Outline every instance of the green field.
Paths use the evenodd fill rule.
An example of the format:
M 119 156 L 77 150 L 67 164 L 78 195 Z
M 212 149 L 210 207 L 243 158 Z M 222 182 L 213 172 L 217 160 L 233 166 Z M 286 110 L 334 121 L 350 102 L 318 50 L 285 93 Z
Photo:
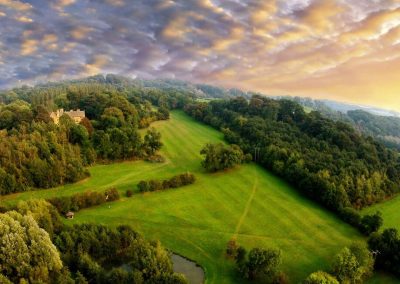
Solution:
M 383 221 L 384 219 L 383 228 L 395 228 L 400 231 L 400 195 L 397 195 L 397 196 L 391 199 L 381 203 L 373 205 L 373 206 L 366 208 L 362 210 L 362 214 L 370 214 L 379 211 L 382 213 Z
M 224 250 L 229 239 L 236 237 L 239 243 L 249 249 L 253 247 L 279 247 L 283 254 L 282 268 L 289 276 L 292 283 L 297 283 L 302 280 L 310 273 L 317 270 L 328 269 L 334 255 L 343 247 L 353 241 L 362 239 L 355 229 L 338 220 L 335 216 L 302 196 L 286 183 L 255 164 L 247 164 L 223 173 L 209 174 L 204 172 L 200 164 L 201 158 L 199 151 L 205 143 L 222 141 L 222 134 L 211 128 L 196 122 L 182 112 L 174 111 L 169 121 L 159 122 L 152 124 L 161 132 L 164 145 L 160 153 L 168 160 L 162 164 L 154 164 L 142 161 L 136 161 L 107 165 L 98 165 L 90 168 L 91 178 L 76 184 L 64 186 L 56 189 L 29 192 L 3 197 L 2 202 L 13 203 L 17 200 L 32 198 L 67 195 L 86 190 L 102 191 L 114 185 L 123 194 L 127 188 L 136 190 L 136 184 L 143 179 L 163 179 L 188 170 L 197 176 L 196 184 L 166 191 L 134 195 L 130 198 L 124 197 L 119 201 L 80 211 L 73 220 L 67 220 L 68 223 L 94 222 L 108 225 L 129 224 L 149 239 L 159 239 L 168 248 L 201 264 L 206 272 L 207 283 L 243 283 L 235 273 L 233 264 L 224 257 Z

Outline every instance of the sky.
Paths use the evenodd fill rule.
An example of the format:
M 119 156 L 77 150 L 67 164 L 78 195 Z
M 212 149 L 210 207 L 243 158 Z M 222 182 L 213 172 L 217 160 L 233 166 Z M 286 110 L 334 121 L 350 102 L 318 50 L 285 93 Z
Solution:
M 141 78 L 171 78 L 250 90 L 272 95 L 295 95 L 329 99 L 378 106 L 400 111 L 400 0 L 183 0 L 38 0 L 34 1 L 0 0 L 0 89 L 19 85 L 76 78 L 103 73 L 112 73 Z

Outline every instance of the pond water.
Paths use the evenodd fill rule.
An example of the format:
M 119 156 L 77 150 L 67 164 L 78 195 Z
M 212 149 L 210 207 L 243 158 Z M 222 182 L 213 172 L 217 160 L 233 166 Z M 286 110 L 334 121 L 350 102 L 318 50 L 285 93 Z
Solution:
M 187 279 L 189 283 L 190 284 L 202 284 L 204 283 L 204 279 L 205 277 L 203 269 L 194 262 L 176 254 L 172 254 L 171 257 L 173 264 L 173 269 L 175 272 L 183 274 Z

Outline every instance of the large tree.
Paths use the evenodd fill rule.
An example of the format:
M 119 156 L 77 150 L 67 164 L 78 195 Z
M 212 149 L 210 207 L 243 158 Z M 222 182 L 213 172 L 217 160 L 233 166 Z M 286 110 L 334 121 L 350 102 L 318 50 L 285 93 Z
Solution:
M 37 283 L 51 283 L 51 274 L 59 272 L 63 266 L 58 251 L 51 241 L 47 232 L 39 227 L 33 217 L 29 215 L 24 216 L 14 211 L 0 214 L 0 273 L 7 277 L 14 283 L 18 283 L 24 280 Z
M 204 155 L 204 159 L 202 162 L 203 167 L 207 170 L 211 172 L 215 172 L 217 171 L 231 168 L 238 164 L 242 163 L 245 157 L 243 153 L 239 146 L 235 145 L 230 145 L 226 146 L 220 142 L 216 144 L 206 144 L 204 148 L 200 152 L 200 154 Z

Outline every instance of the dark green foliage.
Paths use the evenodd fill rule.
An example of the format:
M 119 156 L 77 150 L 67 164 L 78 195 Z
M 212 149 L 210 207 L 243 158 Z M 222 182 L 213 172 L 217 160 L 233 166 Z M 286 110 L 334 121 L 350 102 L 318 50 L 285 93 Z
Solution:
M 71 196 L 58 197 L 54 197 L 47 200 L 50 203 L 55 207 L 60 214 L 65 214 L 70 211 L 78 211 L 82 209 L 102 204 L 106 202 L 114 201 L 119 199 L 119 193 L 114 187 L 103 192 L 97 192 L 87 191 L 82 193 L 78 193 Z
M 117 200 L 120 198 L 118 190 L 115 188 L 111 188 L 105 191 L 106 199 L 109 202 Z
M 196 179 L 194 174 L 190 173 L 185 173 L 183 174 L 177 175 L 167 180 L 161 180 L 163 181 L 155 180 L 143 181 L 143 180 L 138 183 L 138 188 L 141 193 L 151 191 L 163 190 L 171 188 L 176 188 L 194 183 Z
M 368 235 L 379 230 L 383 223 L 383 220 L 379 211 L 371 215 L 367 215 L 361 216 L 359 212 L 353 208 L 347 207 L 339 211 L 338 213 L 341 219 L 359 229 L 363 234 Z
M 155 128 L 151 128 L 151 129 L 147 131 L 145 136 L 144 137 L 143 147 L 146 154 L 151 156 L 155 154 L 155 152 L 161 148 L 162 144 L 161 139 L 161 135 Z
M 59 234 L 55 238 L 55 243 L 61 253 L 63 262 L 74 272 L 83 284 L 86 281 L 90 283 L 183 283 L 187 283 L 185 279 L 180 275 L 173 272 L 172 267 L 172 263 L 168 254 L 159 242 L 147 242 L 137 233 L 127 226 L 121 226 L 114 229 L 99 225 L 75 225 L 72 227 L 67 227 Z
M 126 190 L 126 197 L 131 197 L 133 195 L 133 191 L 131 189 L 127 189 L 129 190 Z
M 90 150 L 84 152 L 80 146 L 69 143 L 68 138 L 69 129 L 64 125 L 58 125 L 32 122 L 29 127 L 21 127 L 20 131 L 15 130 L 7 131 L 6 130 L 0 131 L 0 195 L 8 194 L 15 192 L 28 190 L 33 187 L 44 188 L 48 188 L 56 186 L 60 184 L 74 182 L 88 176 L 88 172 L 84 167 L 92 161 Z
M 236 259 L 237 259 L 239 245 L 237 244 L 236 239 L 232 239 L 228 241 L 226 251 L 226 255 L 231 258 Z
M 396 229 L 392 228 L 384 230 L 382 233 L 376 233 L 372 234 L 368 241 L 369 249 L 374 253 L 375 257 L 375 267 L 389 272 L 394 274 L 400 277 L 400 238 Z
M 339 213 L 340 217 L 346 222 L 356 227 L 360 227 L 361 220 L 361 216 L 359 212 L 353 208 L 351 207 L 345 207 L 347 208 L 343 208 Z
M 243 152 L 238 145 L 230 145 L 226 146 L 221 143 L 216 144 L 207 144 L 199 153 L 205 156 L 202 162 L 203 167 L 208 171 L 214 172 L 231 168 L 237 165 L 242 163 L 245 159 Z
M 239 246 L 237 249 L 236 259 L 236 263 L 239 265 L 243 264 L 246 258 L 247 251 L 246 250 L 243 246 Z
M 186 112 L 195 118 L 217 128 L 222 129 L 228 142 L 239 145 L 244 152 L 252 154 L 254 160 L 288 181 L 311 198 L 321 203 L 332 210 L 339 211 L 346 207 L 361 208 L 383 200 L 399 191 L 400 177 L 400 169 L 398 153 L 386 148 L 372 139 L 361 136 L 349 125 L 342 122 L 337 122 L 324 118 L 317 111 L 306 114 L 301 106 L 294 102 L 283 100 L 278 101 L 255 95 L 249 102 L 242 98 L 227 100 L 212 101 L 208 104 L 202 103 L 188 104 L 185 108 Z M 212 159 L 210 165 L 219 160 Z
M 366 235 L 369 235 L 374 232 L 377 232 L 382 225 L 383 224 L 383 220 L 380 212 L 379 211 L 372 215 L 367 215 L 363 216 L 360 222 L 360 231 Z
M 278 267 L 281 261 L 281 254 L 279 250 L 273 249 L 269 249 L 253 248 L 249 253 L 245 262 L 238 262 L 239 270 L 243 277 L 252 280 L 263 277 L 269 284 L 273 282 L 278 274 Z
M 169 118 L 169 111 L 166 107 L 162 106 L 158 108 L 157 113 L 157 118 L 160 120 L 168 120 Z
M 145 121 L 146 126 L 153 121 L 161 119 L 168 119 L 169 113 L 168 108 L 173 108 L 177 106 L 179 100 L 174 94 L 171 99 L 160 93 L 156 101 L 150 100 L 148 91 L 133 89 L 133 85 L 115 87 L 98 77 L 85 80 L 62 83 L 54 83 L 34 88 L 25 88 L 15 89 L 15 92 L 0 92 L 0 96 L 7 105 L 0 105 L 0 195 L 29 190 L 33 188 L 51 188 L 62 184 L 75 182 L 86 177 L 89 172 L 84 168 L 97 160 L 121 160 L 151 156 L 161 147 L 160 134 L 153 129 L 149 130 L 143 142 L 142 138 L 138 131 L 140 121 Z M 58 108 L 71 109 L 84 109 L 87 117 L 77 124 L 66 114 L 61 117 L 58 125 L 54 124 L 49 112 Z M 150 101 L 160 106 L 156 112 L 153 108 Z M 113 84 L 119 80 L 111 79 Z M 123 84 L 129 81 L 123 80 Z

